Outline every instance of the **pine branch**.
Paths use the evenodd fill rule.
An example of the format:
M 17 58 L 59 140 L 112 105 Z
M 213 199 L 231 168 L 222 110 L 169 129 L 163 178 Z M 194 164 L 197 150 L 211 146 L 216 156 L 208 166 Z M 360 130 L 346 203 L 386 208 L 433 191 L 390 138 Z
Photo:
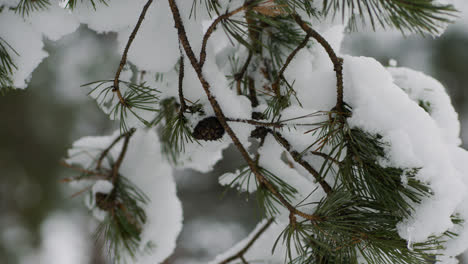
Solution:
M 278 191 L 259 171 L 254 161 L 250 156 L 234 132 L 227 123 L 225 115 L 223 113 L 219 104 L 215 98 L 211 93 L 210 89 L 210 85 L 206 80 L 203 75 L 202 67 L 197 60 L 192 48 L 188 40 L 179 10 L 174 0 L 168 0 L 176 27 L 178 31 L 179 40 L 180 40 L 188 57 L 191 62 L 192 66 L 195 70 L 205 92 L 217 118 L 234 143 L 252 171 L 255 175 L 259 183 L 264 185 L 287 209 L 295 214 L 307 219 L 315 221 L 319 219 L 317 216 L 300 211 L 288 202 Z
M 323 3 L 323 16 L 334 15 L 341 11 L 343 19 L 347 15 L 350 19 L 350 28 L 357 28 L 357 18 L 360 18 L 362 24 L 366 24 L 368 20 L 375 31 L 376 26 L 380 24 L 383 28 L 390 27 L 395 28 L 403 32 L 408 31 L 422 34 L 427 33 L 435 34 L 439 33 L 441 24 L 452 22 L 456 10 L 452 5 L 439 3 L 434 0 L 370 0 L 366 1 L 354 0 L 343 1 L 339 0 L 325 0 Z
M 113 84 L 114 84 L 113 90 L 117 95 L 122 105 L 127 106 L 127 103 L 123 97 L 119 88 L 119 80 L 121 72 L 126 64 L 128 52 L 131 45 L 133 41 L 134 40 L 143 20 L 149 7 L 153 1 L 154 0 L 148 0 L 148 1 L 144 6 L 137 23 L 135 27 L 130 36 L 125 48 L 118 68 L 116 72 Z
M 14 69 L 18 69 L 14 62 L 11 56 L 10 52 L 18 56 L 19 55 L 4 39 L 0 37 L 0 92 L 4 93 L 7 90 L 13 89 L 13 82 L 11 76 L 13 73 Z
M 92 5 L 95 10 L 96 8 L 96 3 L 98 3 L 98 2 L 102 4 L 107 5 L 107 1 L 109 0 L 68 0 L 65 6 L 68 8 L 70 8 L 72 10 L 76 8 L 78 4 L 78 1 L 82 2 L 85 1 L 89 1 Z
M 31 12 L 43 10 L 47 9 L 50 5 L 50 4 L 49 0 L 20 0 L 17 5 L 17 6 L 12 9 L 17 13 L 21 14 L 23 16 L 29 15 Z
M 274 127 L 278 128 L 283 127 L 283 124 L 276 122 L 277 123 L 273 122 L 267 123 L 269 122 L 263 122 L 255 120 L 246 119 L 242 119 L 234 118 L 236 119 L 230 118 L 226 118 L 226 121 L 231 122 L 237 122 L 244 123 L 256 126 L 267 127 Z
M 120 119 L 120 127 L 122 132 L 127 132 L 129 129 L 127 122 L 128 115 L 130 114 L 137 118 L 142 123 L 147 126 L 151 126 L 151 122 L 142 117 L 140 111 L 159 112 L 159 109 L 155 108 L 160 102 L 158 94 L 158 90 L 148 87 L 145 83 L 137 84 L 120 80 L 118 80 L 118 83 L 123 84 L 126 88 L 125 92 L 121 95 L 125 104 L 122 104 L 120 99 L 117 98 L 117 103 L 114 104 L 115 95 L 114 90 L 115 92 L 114 80 L 102 80 L 84 84 L 81 86 L 91 86 L 95 85 L 88 94 L 94 97 L 101 108 L 106 109 L 105 112 L 109 112 L 113 119 Z
M 148 202 L 148 198 L 141 190 L 125 177 L 119 173 L 120 167 L 126 154 L 129 142 L 135 131 L 136 130 L 132 129 L 128 132 L 120 135 L 113 140 L 100 154 L 96 161 L 96 167 L 93 169 L 87 169 L 74 166 L 63 162 L 62 165 L 73 170 L 80 172 L 82 176 L 65 179 L 66 182 L 84 180 L 104 180 L 112 183 L 112 189 L 110 193 L 94 193 L 95 206 L 100 209 L 107 212 L 105 219 L 100 223 L 95 232 L 96 239 L 103 237 L 108 245 L 108 251 L 116 261 L 118 263 L 125 260 L 120 257 L 127 254 L 132 257 L 135 257 L 137 252 L 151 248 L 151 243 L 144 245 L 140 245 L 141 241 L 141 232 L 146 220 L 146 214 L 142 206 Z M 120 140 L 123 140 L 122 148 L 116 160 L 112 163 L 112 156 L 109 156 L 109 152 Z M 103 169 L 101 164 L 105 156 L 110 159 L 110 169 Z M 91 186 L 74 194 L 72 197 L 79 195 L 89 190 L 93 187 Z

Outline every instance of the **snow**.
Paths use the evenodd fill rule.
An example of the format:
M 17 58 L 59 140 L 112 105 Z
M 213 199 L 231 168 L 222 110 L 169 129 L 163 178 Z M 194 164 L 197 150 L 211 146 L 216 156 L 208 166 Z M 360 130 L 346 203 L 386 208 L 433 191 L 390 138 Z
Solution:
M 460 132 L 460 123 L 458 119 L 458 115 L 451 103 L 450 98 L 442 84 L 433 78 L 420 72 L 405 68 L 397 68 L 391 67 L 388 70 L 392 75 L 396 84 L 406 92 L 412 100 L 418 103 L 421 101 L 429 103 L 430 112 L 429 114 L 437 124 L 447 143 L 457 145 L 461 145 Z
M 47 57 L 47 53 L 43 49 L 43 45 L 40 33 L 36 31 L 26 22 L 19 16 L 11 12 L 3 11 L 0 17 L 0 36 L 12 47 L 13 47 L 17 54 L 8 49 L 8 52 L 17 68 L 13 73 L 13 86 L 23 89 L 26 88 L 28 82 L 34 69 L 38 66 L 45 57 Z
M 76 212 L 69 212 L 57 211 L 47 217 L 40 227 L 40 247 L 26 254 L 22 254 L 18 263 L 25 264 L 75 264 L 90 263 L 92 254 L 92 246 L 88 241 L 90 234 L 86 229 L 84 217 Z
M 446 230 L 452 228 L 451 216 L 466 196 L 467 187 L 462 180 L 466 177 L 463 172 L 456 169 L 455 164 L 450 155 L 451 150 L 456 147 L 458 141 L 449 136 L 449 142 L 444 134 L 456 134 L 457 126 L 444 126 L 442 130 L 439 124 L 415 102 L 407 95 L 403 89 L 394 83 L 391 74 L 376 61 L 369 58 L 358 58 L 346 56 L 345 61 L 345 101 L 349 103 L 353 109 L 353 116 L 349 119 L 349 123 L 370 132 L 382 135 L 392 147 L 389 158 L 392 166 L 401 167 L 422 167 L 417 176 L 420 181 L 429 183 L 434 195 L 417 206 L 415 212 L 410 219 L 400 223 L 399 228 L 400 235 L 405 238 L 411 237 L 415 242 L 423 241 L 431 235 L 441 234 Z M 434 92 L 443 92 L 437 83 L 429 82 Z M 424 84 L 425 79 L 424 75 L 416 75 L 420 79 L 414 80 L 413 84 Z M 454 111 L 446 111 L 444 119 L 450 119 Z M 444 96 L 438 96 L 442 102 L 438 105 L 443 105 Z
M 8 7 L 13 7 L 17 6 L 18 3 L 17 2 L 19 1 L 15 0 L 0 0 L 0 5 L 4 5 Z
M 173 68 L 180 56 L 179 51 L 176 30 L 173 25 L 171 14 L 167 1 L 154 1 L 147 13 L 140 29 L 133 43 L 128 55 L 128 59 L 142 70 L 154 72 L 167 72 Z M 119 31 L 118 38 L 120 51 L 122 53 L 134 26 Z M 124 15 L 130 17 L 135 21 L 132 21 L 132 25 L 136 24 L 136 19 L 139 15 L 130 16 Z M 134 6 L 134 2 L 122 1 L 127 3 L 127 6 Z M 141 7 L 138 7 L 138 12 L 141 12 Z
M 62 8 L 57 4 L 51 4 L 48 9 L 30 13 L 32 14 L 27 18 L 27 20 L 37 32 L 41 32 L 44 36 L 53 41 L 57 41 L 64 36 L 74 32 L 80 24 L 78 21 L 69 11 Z
M 106 5 L 98 1 L 94 1 L 96 5 L 95 9 L 90 1 L 80 1 L 75 9 L 73 10 L 72 15 L 76 17 L 82 24 L 86 24 L 89 28 L 94 30 L 99 33 L 113 32 L 117 32 L 131 28 L 135 25 L 143 7 L 146 1 L 142 0 L 136 0 L 131 2 L 124 0 L 116 0 L 111 2 L 113 4 Z
M 112 183 L 108 181 L 104 180 L 97 180 L 95 184 L 93 185 L 92 190 L 93 198 L 96 193 L 100 193 L 109 194 L 112 190 L 114 187 Z

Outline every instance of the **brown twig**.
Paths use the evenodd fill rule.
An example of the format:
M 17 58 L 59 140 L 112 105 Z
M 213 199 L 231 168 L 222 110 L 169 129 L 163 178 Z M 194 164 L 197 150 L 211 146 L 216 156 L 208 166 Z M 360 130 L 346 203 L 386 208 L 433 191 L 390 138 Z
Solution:
M 286 69 L 289 65 L 295 56 L 300 50 L 306 46 L 311 36 L 308 32 L 306 36 L 304 39 L 300 44 L 301 45 L 297 46 L 287 58 L 283 66 L 278 73 L 277 77 L 275 81 L 272 85 L 272 89 L 279 92 L 279 87 L 280 81 Z
M 116 184 L 115 183 L 117 180 L 119 173 L 119 169 L 125 156 L 128 146 L 129 141 L 135 130 L 133 129 L 128 132 L 129 133 L 124 134 L 124 140 L 123 144 L 122 149 L 117 159 L 112 168 L 112 183 Z
M 247 1 L 245 4 L 240 7 L 232 11 L 219 16 L 220 17 L 216 18 L 207 30 L 203 38 L 202 45 L 200 53 L 199 60 L 200 67 L 204 68 L 203 67 L 206 59 L 206 49 L 208 41 L 214 31 L 219 23 L 228 18 L 244 10 L 250 4 L 255 1 Z
M 108 154 L 111 149 L 126 135 L 125 133 L 120 135 L 119 135 L 101 154 L 97 161 L 96 170 L 101 170 L 102 164 L 102 163 L 104 159 Z
M 234 78 L 236 82 L 237 87 L 237 91 L 238 95 L 242 95 L 241 86 L 242 79 L 247 70 L 253 56 L 251 51 L 249 51 L 248 57 L 240 71 L 238 73 L 234 75 Z
M 272 127 L 280 128 L 284 125 L 279 123 L 263 122 L 254 120 L 246 119 L 242 119 L 234 118 L 236 119 L 230 118 L 226 118 L 226 121 L 231 122 L 236 122 L 245 123 L 257 126 Z
M 137 23 L 135 27 L 130 36 L 125 48 L 118 68 L 115 75 L 113 86 L 114 86 L 113 91 L 116 92 L 117 96 L 118 97 L 121 104 L 126 106 L 127 105 L 121 93 L 119 86 L 119 80 L 121 72 L 126 63 L 129 49 L 133 41 L 134 40 L 143 20 L 147 11 L 153 0 L 148 0 L 148 1 L 143 8 Z
M 251 102 L 251 106 L 253 107 L 257 107 L 259 104 L 256 93 L 255 84 L 255 82 L 253 78 L 249 77 L 248 79 L 249 97 L 249 98 Z
M 335 52 L 331 46 L 318 32 L 313 29 L 305 22 L 302 19 L 299 15 L 295 14 L 293 16 L 296 22 L 307 34 L 316 39 L 319 44 L 325 49 L 331 60 L 334 66 L 334 71 L 336 72 L 337 84 L 337 93 L 336 110 L 339 112 L 344 112 L 343 89 L 344 91 L 343 76 L 343 59 L 337 56 Z
M 182 114 L 186 111 L 187 107 L 184 96 L 183 92 L 183 88 L 184 70 L 184 57 L 183 52 L 180 46 L 180 42 L 179 41 L 180 57 L 179 73 L 178 86 L 178 92 L 180 104 L 180 108 L 179 112 Z
M 301 155 L 297 151 L 293 150 L 289 142 L 279 133 L 275 131 L 271 130 L 268 131 L 274 136 L 278 143 L 280 143 L 290 154 L 295 161 L 303 167 L 312 175 L 313 175 L 316 180 L 321 186 L 325 193 L 330 194 L 333 192 L 332 188 L 310 164 L 302 159 Z
M 168 0 L 174 20 L 175 26 L 178 31 L 178 35 L 186 54 L 194 68 L 211 105 L 218 120 L 225 130 L 254 174 L 259 184 L 263 184 L 289 211 L 306 219 L 313 221 L 321 220 L 321 218 L 315 215 L 305 213 L 297 209 L 286 200 L 278 191 L 273 184 L 268 181 L 260 172 L 254 160 L 250 156 L 232 129 L 228 124 L 225 116 L 219 104 L 210 91 L 210 85 L 205 78 L 201 66 L 197 60 L 192 48 L 188 40 L 178 7 L 174 0 Z
M 245 263 L 249 263 L 245 260 L 244 255 L 252 246 L 259 238 L 269 227 L 274 221 L 274 218 L 270 218 L 257 232 L 247 244 L 247 245 L 234 255 L 230 257 L 227 258 L 219 263 L 220 264 L 226 264 L 231 262 L 239 258 Z
M 67 168 L 72 169 L 81 173 L 88 175 L 93 175 L 93 177 L 86 177 L 86 179 L 94 179 L 98 180 L 101 179 L 105 180 L 109 178 L 109 175 L 101 173 L 102 172 L 90 170 L 79 167 L 74 166 L 65 162 L 66 161 L 60 161 L 60 163 L 63 167 Z M 72 178 L 66 178 L 61 181 L 67 182 L 79 180 L 83 178 L 84 177 L 76 177 Z

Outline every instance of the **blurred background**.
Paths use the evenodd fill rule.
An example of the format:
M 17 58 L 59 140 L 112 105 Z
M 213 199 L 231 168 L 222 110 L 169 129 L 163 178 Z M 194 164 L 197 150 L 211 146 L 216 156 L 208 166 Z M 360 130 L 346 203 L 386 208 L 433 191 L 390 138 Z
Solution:
M 59 161 L 66 156 L 66 151 L 74 141 L 84 136 L 103 135 L 110 133 L 119 126 L 111 122 L 97 107 L 95 101 L 87 97 L 87 89 L 75 85 L 111 77 L 120 58 L 116 45 L 116 36 L 112 34 L 97 34 L 82 26 L 77 32 L 56 42 L 46 41 L 46 50 L 50 55 L 34 72 L 28 89 L 24 91 L 14 91 L 0 97 L 0 118 L 3 122 L 0 131 L 0 264 L 106 264 L 104 259 L 91 238 L 95 223 L 82 204 L 82 197 L 71 198 L 73 192 L 59 180 L 69 176 L 71 172 L 59 166 Z M 226 149 L 223 159 L 210 174 L 202 174 L 191 171 L 176 171 L 178 194 L 184 206 L 184 229 L 178 240 L 178 248 L 166 264 L 197 264 L 205 263 L 246 236 L 259 220 L 259 215 L 253 202 L 247 201 L 249 197 L 228 191 L 223 195 L 224 189 L 217 184 L 217 177 L 226 171 L 233 171 L 241 162 L 234 149 Z M 438 38 L 415 36 L 404 37 L 398 32 L 373 33 L 369 32 L 347 34 L 342 49 L 342 53 L 374 57 L 386 66 L 392 58 L 400 65 L 422 71 L 434 77 L 444 84 L 458 113 L 462 126 L 462 138 L 468 148 L 468 28 L 468 13 L 459 14 L 462 18 Z

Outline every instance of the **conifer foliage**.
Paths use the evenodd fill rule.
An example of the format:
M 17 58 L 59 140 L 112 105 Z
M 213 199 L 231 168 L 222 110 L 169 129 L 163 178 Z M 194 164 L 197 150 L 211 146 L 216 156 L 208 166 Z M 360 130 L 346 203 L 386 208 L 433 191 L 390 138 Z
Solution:
M 85 23 L 97 31 L 113 31 L 118 32 L 122 55 L 113 79 L 93 81 L 82 86 L 91 88 L 89 94 L 110 118 L 120 123 L 120 130 L 109 137 L 89 137 L 76 141 L 63 165 L 79 174 L 64 181 L 84 185 L 76 194 L 86 196 L 86 204 L 100 223 L 95 236 L 104 241 L 110 258 L 119 263 L 161 263 L 172 253 L 181 225 L 181 208 L 175 192 L 172 170 L 190 168 L 205 172 L 211 170 L 227 146 L 233 143 L 246 164 L 235 172 L 220 175 L 219 183 L 240 192 L 255 193 L 258 208 L 265 219 L 248 237 L 230 250 L 218 256 L 212 263 L 289 263 L 293 264 L 360 263 L 455 263 L 455 257 L 468 247 L 467 209 L 468 168 L 459 161 L 468 160 L 468 153 L 459 147 L 459 123 L 444 88 L 430 77 L 404 69 L 386 68 L 370 58 L 356 58 L 340 54 L 339 49 L 343 31 L 369 25 L 376 30 L 388 27 L 407 33 L 439 35 L 455 15 L 455 7 L 435 0 L 374 0 L 364 1 L 346 0 L 189 0 L 103 1 L 61 1 L 61 7 L 53 12 L 65 12 L 74 24 Z M 16 39 L 6 30 L 0 30 L 0 83 L 2 91 L 12 88 L 17 81 L 23 47 L 15 48 Z M 24 16 L 23 24 L 35 11 L 46 16 L 54 4 L 50 1 L 22 0 L 15 4 L 0 0 L 0 17 Z M 35 31 L 47 30 L 33 24 Z M 115 26 L 114 17 L 123 17 Z

